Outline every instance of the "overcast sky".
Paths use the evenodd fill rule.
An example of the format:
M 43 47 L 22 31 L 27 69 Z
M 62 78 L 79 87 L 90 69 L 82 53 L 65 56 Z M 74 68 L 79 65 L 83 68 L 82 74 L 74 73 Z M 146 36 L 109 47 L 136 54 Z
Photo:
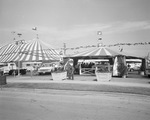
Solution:
M 132 42 L 130 43 L 141 42 L 150 42 L 150 0 L 0 0 L 0 46 L 7 44 L 13 41 L 13 38 L 20 39 L 31 40 L 35 38 L 36 34 L 38 33 L 41 40 L 51 45 L 55 48 L 59 48 L 63 47 L 63 43 L 66 43 L 67 47 L 75 47 L 89 45 L 96 45 L 98 41 L 97 31 L 102 31 L 102 40 L 103 44 L 108 44 L 125 43 Z M 147 54 L 150 49 L 150 45 L 145 45 L 141 46 L 123 46 L 125 51 L 135 52 L 139 54 Z M 12 34 L 12 30 L 18 33 L 22 33 L 21 39 L 16 34 Z M 33 27 L 37 27 L 37 31 L 32 30 Z

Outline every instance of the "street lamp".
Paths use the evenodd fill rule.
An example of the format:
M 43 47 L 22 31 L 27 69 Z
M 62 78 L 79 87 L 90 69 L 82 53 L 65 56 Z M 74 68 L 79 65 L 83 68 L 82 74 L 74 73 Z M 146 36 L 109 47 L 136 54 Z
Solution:
M 98 39 L 98 43 L 97 46 L 99 47 L 104 45 L 102 44 L 104 43 L 100 42 L 99 41 L 102 41 L 102 31 L 97 31 L 97 35 L 100 36 Z
M 15 41 L 17 43 L 15 44 L 19 46 L 18 50 L 19 48 L 18 55 L 19 56 L 18 63 L 18 76 L 20 76 L 20 66 L 21 68 L 20 63 L 21 53 L 21 49 L 20 48 L 23 43 L 24 45 L 25 40 L 19 40 Z
M 18 57 L 19 55 L 18 64 L 18 76 L 20 76 L 20 61 L 21 56 L 20 52 L 21 54 L 21 49 L 20 48 L 23 43 L 24 45 L 25 40 L 15 40 L 15 44 L 18 45 Z M 20 38 L 22 34 L 20 33 L 17 34 L 19 37 Z

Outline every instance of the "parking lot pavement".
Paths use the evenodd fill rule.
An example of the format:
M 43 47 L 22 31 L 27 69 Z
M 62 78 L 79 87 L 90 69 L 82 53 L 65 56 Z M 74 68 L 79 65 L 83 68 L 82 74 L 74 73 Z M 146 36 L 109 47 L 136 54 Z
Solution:
M 105 82 L 100 82 L 96 80 L 96 76 L 87 76 L 75 75 L 75 79 L 73 80 L 69 80 L 55 81 L 53 80 L 51 75 L 40 75 L 33 76 L 27 75 L 16 77 L 11 76 L 7 76 L 7 85 L 4 86 L 3 89 L 6 90 L 16 89 L 20 91 L 20 90 L 24 89 L 31 90 L 39 89 L 40 90 L 45 89 L 49 91 L 50 90 L 63 90 L 82 91 L 88 91 L 107 92 L 126 93 L 139 94 L 146 95 L 150 96 L 150 80 L 148 77 L 142 76 L 136 73 L 132 73 L 126 78 L 112 77 L 111 81 Z

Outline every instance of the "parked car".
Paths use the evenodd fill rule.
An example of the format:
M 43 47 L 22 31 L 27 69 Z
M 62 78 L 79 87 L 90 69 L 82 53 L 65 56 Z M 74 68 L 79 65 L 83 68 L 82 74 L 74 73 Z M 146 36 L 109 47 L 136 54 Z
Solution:
M 133 66 L 135 67 L 131 67 L 130 70 L 131 71 L 136 71 L 140 70 L 140 66 Z
M 11 62 L 9 63 L 0 63 L 0 70 L 3 71 L 4 74 L 9 74 L 10 70 L 14 70 L 18 68 L 17 67 L 15 63 Z
M 50 63 L 43 63 L 39 69 L 38 68 L 38 73 L 39 75 L 46 74 L 51 74 L 51 73 L 54 68 L 58 63 L 59 62 L 54 62 Z
M 31 71 L 36 70 L 41 66 L 42 62 L 23 62 L 22 64 L 22 68 L 28 70 L 26 71 Z
M 17 63 L 11 62 L 9 63 L 0 63 L 0 71 L 3 71 L 4 74 L 11 75 L 18 75 L 18 70 L 19 72 L 20 70 L 19 74 L 23 75 L 26 74 L 26 69 L 18 68 L 16 64 Z

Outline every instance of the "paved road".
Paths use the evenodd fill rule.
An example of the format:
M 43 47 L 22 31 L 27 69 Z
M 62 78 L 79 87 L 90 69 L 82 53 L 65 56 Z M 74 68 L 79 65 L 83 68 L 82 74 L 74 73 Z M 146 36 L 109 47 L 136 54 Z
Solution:
M 23 91 L 21 92 L 17 90 L 15 91 L 4 90 L 0 91 L 0 120 L 136 120 L 150 120 L 150 96 L 139 95 L 123 94 L 109 93 L 82 91 L 83 92 L 75 91 L 55 90 L 51 90 L 47 91 L 43 90 L 37 90 L 33 91 L 29 90 Z
M 133 72 L 131 72 L 129 73 L 127 78 L 113 77 L 112 76 L 111 82 L 115 82 L 114 83 L 118 82 L 129 83 L 129 82 L 132 83 L 140 83 L 145 84 L 150 83 L 150 78 L 149 78 L 146 76 L 139 75 L 137 71 Z M 24 82 L 24 81 L 28 82 L 33 81 L 31 82 L 41 81 L 43 82 L 52 81 L 52 76 L 50 75 L 38 75 L 30 76 L 30 75 L 28 72 L 27 74 L 19 77 L 17 75 L 16 77 L 12 76 L 7 76 L 7 80 L 10 82 L 14 82 L 20 80 L 19 82 Z M 89 82 L 87 81 L 91 82 L 90 81 L 94 82 L 95 81 L 96 83 L 96 76 L 86 75 L 75 75 L 74 78 L 73 82 L 74 81 L 82 81 Z

